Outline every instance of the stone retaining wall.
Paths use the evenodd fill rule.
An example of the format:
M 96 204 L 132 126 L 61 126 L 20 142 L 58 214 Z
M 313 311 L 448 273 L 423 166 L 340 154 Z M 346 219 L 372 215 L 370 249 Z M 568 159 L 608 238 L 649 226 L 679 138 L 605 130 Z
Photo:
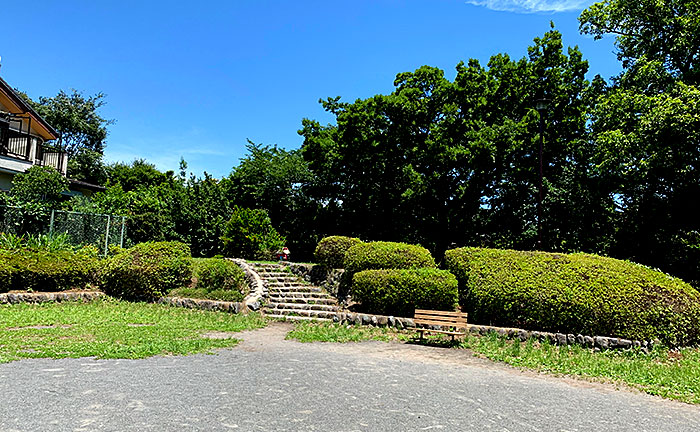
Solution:
M 259 310 L 261 308 L 263 300 L 268 297 L 268 291 L 266 286 L 261 278 L 245 260 L 236 258 L 236 259 L 228 258 L 235 263 L 244 271 L 249 289 L 249 293 L 243 301 L 246 308 L 255 311 Z
M 333 322 L 350 324 L 394 327 L 400 329 L 415 327 L 413 319 L 409 318 L 388 316 L 346 312 L 338 312 L 333 318 Z
M 0 294 L 0 304 L 36 303 L 70 301 L 90 301 L 105 295 L 103 292 L 86 291 L 84 292 L 56 292 L 34 293 L 6 293 Z
M 610 337 L 602 336 L 587 336 L 579 334 L 569 334 L 535 331 L 531 331 L 514 328 L 506 328 L 480 325 L 468 324 L 468 331 L 475 334 L 486 335 L 490 333 L 495 333 L 508 338 L 524 341 L 530 338 L 541 341 L 548 341 L 553 344 L 558 345 L 578 345 L 590 348 L 603 350 L 608 349 L 625 349 L 633 347 L 640 347 L 645 350 L 649 350 L 661 342 L 657 340 L 651 341 L 641 341 Z

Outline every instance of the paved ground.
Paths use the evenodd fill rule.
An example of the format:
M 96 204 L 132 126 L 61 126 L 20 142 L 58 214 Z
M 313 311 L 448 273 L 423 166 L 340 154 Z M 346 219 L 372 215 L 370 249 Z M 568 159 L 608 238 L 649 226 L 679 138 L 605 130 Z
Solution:
M 421 431 L 425 430 L 470 431 L 700 431 L 700 409 L 609 386 L 536 375 L 476 359 L 461 351 L 410 345 L 375 343 L 347 344 L 302 344 L 282 339 L 289 326 L 276 323 L 266 329 L 243 334 L 245 341 L 234 349 L 219 351 L 217 355 L 154 358 L 143 360 L 94 360 L 90 359 L 30 360 L 0 365 L 0 431 Z

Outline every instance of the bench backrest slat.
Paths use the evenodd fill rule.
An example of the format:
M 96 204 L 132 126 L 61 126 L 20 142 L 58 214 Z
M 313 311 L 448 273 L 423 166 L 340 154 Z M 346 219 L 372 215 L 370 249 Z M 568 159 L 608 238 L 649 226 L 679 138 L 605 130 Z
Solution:
M 420 309 L 416 309 L 414 316 L 414 324 L 432 325 L 436 325 L 459 328 L 466 328 L 467 324 L 467 315 L 466 313 L 451 311 L 437 311 Z

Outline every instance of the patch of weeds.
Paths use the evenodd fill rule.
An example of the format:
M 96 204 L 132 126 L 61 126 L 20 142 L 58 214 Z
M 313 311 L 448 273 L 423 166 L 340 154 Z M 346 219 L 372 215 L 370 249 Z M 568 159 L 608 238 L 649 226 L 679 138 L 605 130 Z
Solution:
M 295 339 L 301 342 L 358 342 L 371 340 L 378 341 L 408 341 L 412 336 L 412 332 L 408 332 L 385 327 L 374 327 L 354 325 L 346 325 L 337 323 L 317 322 L 297 322 L 294 329 L 286 335 L 286 339 Z

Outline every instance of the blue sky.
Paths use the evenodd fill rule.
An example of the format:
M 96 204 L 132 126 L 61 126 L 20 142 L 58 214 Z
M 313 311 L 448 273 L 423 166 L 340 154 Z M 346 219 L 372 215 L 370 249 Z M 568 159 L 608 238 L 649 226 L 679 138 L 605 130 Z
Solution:
M 75 88 L 87 94 L 102 92 L 107 95 L 103 116 L 117 121 L 110 128 L 105 154 L 107 161 L 128 161 L 143 157 L 162 169 L 177 169 L 181 156 L 187 160 L 190 170 L 201 176 L 204 170 L 218 177 L 227 175 L 245 153 L 246 139 L 296 149 L 303 143 L 297 132 L 305 116 L 325 123 L 333 121 L 318 104 L 319 97 L 342 96 L 347 101 L 392 91 L 395 74 L 413 70 L 425 64 L 442 68 L 451 80 L 458 61 L 476 58 L 485 64 L 490 56 L 503 51 L 516 58 L 523 57 L 533 38 L 547 32 L 551 20 L 563 34 L 565 45 L 578 45 L 590 63 L 590 77 L 599 74 L 607 78 L 620 72 L 611 37 L 598 41 L 579 35 L 577 17 L 593 0 L 383 0 L 321 1 L 243 0 L 190 2 L 164 1 L 63 1 L 48 1 L 3 3 L 3 39 L 0 43 L 1 77 L 34 98 L 55 95 L 59 90 Z

